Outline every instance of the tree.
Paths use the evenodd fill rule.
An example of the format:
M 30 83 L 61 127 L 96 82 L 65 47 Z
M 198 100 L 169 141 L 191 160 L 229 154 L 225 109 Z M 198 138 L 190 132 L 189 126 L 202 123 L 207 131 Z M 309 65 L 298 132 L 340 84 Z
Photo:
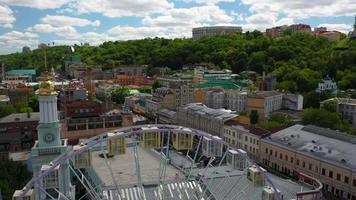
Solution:
M 340 114 L 335 112 L 330 112 L 324 109 L 310 108 L 303 110 L 303 116 L 302 120 L 303 124 L 311 124 L 322 127 L 333 129 L 335 130 L 350 131 L 351 128 L 349 123 L 347 122 L 342 120 Z
M 39 108 L 38 95 L 32 94 L 29 97 L 28 107 L 30 107 L 31 108 L 33 112 L 39 112 Z
M 111 94 L 112 101 L 113 101 L 118 104 L 123 104 L 125 100 L 125 97 L 130 95 L 130 91 L 129 88 L 123 87 L 119 88 L 117 88 L 112 91 Z
M 323 103 L 322 108 L 323 108 L 328 111 L 331 112 L 336 112 L 337 110 L 337 104 L 336 100 L 332 99 L 333 100 L 328 100 Z
M 25 165 L 20 162 L 8 161 L 1 161 L 0 164 L 0 190 L 3 196 L 3 199 L 11 199 L 12 195 L 16 189 L 24 187 L 26 183 L 30 180 L 31 176 L 30 172 L 27 171 L 26 165 Z
M 258 111 L 256 110 L 251 110 L 250 117 L 249 115 L 250 119 L 250 123 L 253 124 L 257 124 L 259 119 Z
M 16 109 L 11 105 L 0 105 L 0 117 L 4 117 L 16 112 Z

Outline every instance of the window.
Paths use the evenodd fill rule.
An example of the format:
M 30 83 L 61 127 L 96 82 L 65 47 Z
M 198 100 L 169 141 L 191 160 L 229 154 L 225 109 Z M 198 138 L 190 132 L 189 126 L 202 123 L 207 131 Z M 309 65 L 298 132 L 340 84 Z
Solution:
M 340 181 L 341 177 L 341 176 L 338 172 L 337 175 L 336 179 L 339 181 Z
M 302 164 L 303 168 L 305 168 L 305 164 L 304 160 Z
M 353 179 L 353 186 L 356 187 L 356 179 Z
M 288 157 L 289 156 L 285 155 L 285 160 L 288 161 Z
M 275 152 L 275 157 L 277 157 L 277 153 L 278 154 L 276 150 Z
M 309 163 L 309 168 L 308 166 L 309 170 L 312 170 L 312 165 L 313 164 Z
M 283 159 L 283 156 L 281 152 L 280 155 L 280 159 Z
M 332 178 L 333 178 L 333 172 L 331 171 L 329 171 L 329 177 Z
M 290 161 L 292 164 L 294 160 L 293 157 L 290 157 Z
M 348 184 L 349 182 L 349 177 L 345 176 L 344 178 L 344 182 Z
M 271 151 L 270 149 L 270 155 L 274 154 L 273 153 L 272 149 Z
M 299 159 L 297 159 L 296 162 L 299 167 Z
M 322 175 L 325 175 L 326 172 L 324 171 L 326 171 L 323 167 L 322 170 Z
M 246 135 L 245 137 L 245 141 L 247 142 L 248 141 L 248 137 Z
M 268 154 L 268 148 L 266 148 L 265 151 L 266 154 Z

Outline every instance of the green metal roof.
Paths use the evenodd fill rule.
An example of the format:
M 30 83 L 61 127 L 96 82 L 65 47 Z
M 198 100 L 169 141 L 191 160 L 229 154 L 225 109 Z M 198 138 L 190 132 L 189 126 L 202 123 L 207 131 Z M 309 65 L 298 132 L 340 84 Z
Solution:
M 209 81 L 198 85 L 197 87 L 200 88 L 206 88 L 219 87 L 223 87 L 225 89 L 238 89 L 247 87 L 248 85 L 245 83 L 233 80 L 223 80 L 219 79 L 221 80 L 209 80 Z
M 6 75 L 11 76 L 28 75 L 30 75 L 35 76 L 36 74 L 36 70 L 34 69 L 18 69 L 14 70 L 11 70 L 7 72 L 6 71 Z

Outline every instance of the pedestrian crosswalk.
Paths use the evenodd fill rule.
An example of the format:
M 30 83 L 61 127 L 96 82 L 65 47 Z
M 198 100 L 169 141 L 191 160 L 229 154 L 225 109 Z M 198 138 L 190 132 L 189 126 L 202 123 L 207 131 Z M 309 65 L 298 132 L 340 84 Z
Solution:
M 106 190 L 103 194 L 105 199 L 110 200 L 144 200 L 142 199 L 151 200 L 187 200 L 194 199 L 205 200 L 202 194 L 203 190 L 200 185 L 195 181 L 191 181 L 187 182 L 179 182 L 169 183 L 162 185 L 158 185 L 155 187 L 149 186 L 151 187 L 145 187 L 143 191 L 140 187 L 120 188 L 119 193 L 115 190 Z

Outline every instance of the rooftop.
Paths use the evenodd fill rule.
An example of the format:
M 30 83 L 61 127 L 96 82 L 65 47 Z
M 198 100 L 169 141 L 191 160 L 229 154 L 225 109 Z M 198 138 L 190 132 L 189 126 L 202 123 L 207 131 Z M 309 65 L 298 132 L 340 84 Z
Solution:
M 273 96 L 282 95 L 284 95 L 280 92 L 276 91 L 260 91 L 255 93 L 251 93 L 247 96 L 251 97 L 258 98 L 264 98 Z
M 239 123 L 233 120 L 228 120 L 230 121 L 225 122 L 225 125 L 232 127 L 232 128 L 243 129 L 248 132 L 257 136 L 265 136 L 269 134 L 270 132 L 268 130 L 264 129 L 261 128 L 253 125 L 247 125 Z
M 40 113 L 38 112 L 32 112 L 30 113 L 14 113 L 0 119 L 0 123 L 20 122 L 35 121 L 39 121 L 40 119 Z
M 12 76 L 27 75 L 35 76 L 36 74 L 36 70 L 34 69 L 16 69 L 8 71 L 6 73 L 7 76 Z
M 217 79 L 213 80 L 209 80 L 208 82 L 202 83 L 197 86 L 197 88 L 208 88 L 217 87 L 221 87 L 225 89 L 239 89 L 247 87 L 247 84 L 239 81 L 237 81 L 230 79 Z
M 197 114 L 209 117 L 225 120 L 227 120 L 238 116 L 234 111 L 223 109 L 213 109 L 208 107 L 201 103 L 191 103 L 181 107 L 182 110 L 184 110 L 188 111 L 192 113 L 197 113 Z
M 295 125 L 275 133 L 268 137 L 263 139 L 264 142 L 269 143 L 275 144 L 292 150 L 297 151 L 303 154 L 314 158 L 320 160 L 344 167 L 354 169 L 356 168 L 356 157 L 353 155 L 356 151 L 356 137 L 345 133 L 315 126 L 311 125 L 304 126 L 302 125 Z

